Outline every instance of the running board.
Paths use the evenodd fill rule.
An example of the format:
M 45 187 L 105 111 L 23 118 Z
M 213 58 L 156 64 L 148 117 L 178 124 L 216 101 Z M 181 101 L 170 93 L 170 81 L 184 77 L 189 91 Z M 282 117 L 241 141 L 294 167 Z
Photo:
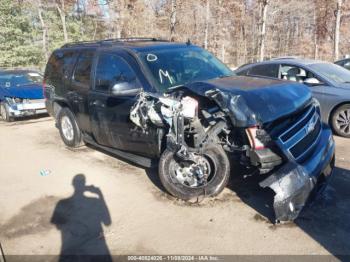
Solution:
M 83 136 L 83 140 L 88 144 L 90 144 L 94 146 L 107 152 L 117 156 L 125 160 L 131 161 L 132 162 L 143 167 L 149 168 L 156 167 L 155 162 L 153 159 L 141 156 L 131 153 L 112 148 L 98 144 L 91 136 L 84 134 Z

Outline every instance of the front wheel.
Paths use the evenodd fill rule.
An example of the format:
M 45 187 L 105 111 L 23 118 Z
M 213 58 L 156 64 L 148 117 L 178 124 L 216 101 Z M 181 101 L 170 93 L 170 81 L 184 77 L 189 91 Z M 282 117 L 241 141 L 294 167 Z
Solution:
M 10 115 L 8 105 L 2 102 L 1 104 L 0 102 L 0 118 L 4 121 L 9 122 L 13 121 L 13 119 Z
M 340 136 L 350 138 L 350 104 L 346 104 L 346 105 L 341 106 L 333 113 L 332 118 L 332 127 L 335 133 Z
M 228 182 L 230 175 L 230 163 L 226 153 L 220 145 L 214 145 L 202 150 L 204 151 L 200 154 L 194 154 L 195 161 L 185 161 L 181 159 L 173 152 L 169 150 L 165 150 L 160 158 L 159 167 L 159 175 L 162 184 L 169 193 L 174 196 L 183 200 L 189 200 L 204 196 L 214 196 L 222 192 Z

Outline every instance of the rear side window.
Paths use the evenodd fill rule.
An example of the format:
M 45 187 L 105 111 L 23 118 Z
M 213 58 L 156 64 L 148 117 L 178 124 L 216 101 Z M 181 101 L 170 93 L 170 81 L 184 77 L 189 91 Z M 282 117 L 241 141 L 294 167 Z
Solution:
M 239 72 L 235 72 L 238 73 L 236 74 L 240 76 L 244 76 L 248 75 L 249 67 L 248 69 L 240 70 L 238 69 Z
M 74 75 L 74 81 L 80 83 L 84 85 L 89 85 L 90 83 L 90 77 L 92 64 L 93 56 L 93 52 L 83 52 L 79 57 L 75 70 Z
M 279 65 L 277 64 L 261 64 L 255 66 L 250 69 L 248 74 L 252 76 L 263 76 L 276 78 L 278 77 Z
M 70 51 L 59 51 L 52 54 L 48 62 L 45 73 L 45 80 L 47 85 L 52 85 L 58 90 L 64 88 L 64 81 L 69 79 L 71 71 L 76 61 L 77 57 L 76 52 Z
M 131 68 L 123 59 L 115 55 L 107 54 L 101 54 L 98 59 L 97 67 L 96 72 L 96 78 L 95 89 L 101 91 L 107 91 L 114 85 L 121 82 L 125 82 L 130 83 L 130 87 L 135 87 L 138 83 L 135 72 Z

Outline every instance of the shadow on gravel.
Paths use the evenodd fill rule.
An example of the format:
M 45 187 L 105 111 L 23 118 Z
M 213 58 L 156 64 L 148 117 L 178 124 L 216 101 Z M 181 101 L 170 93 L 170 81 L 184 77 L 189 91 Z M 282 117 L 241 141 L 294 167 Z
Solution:
M 315 200 L 306 207 L 295 222 L 295 224 L 330 252 L 345 262 L 343 255 L 347 255 L 348 262 L 350 258 L 350 171 L 342 168 L 335 168 L 332 179 L 329 184 L 323 192 L 316 196 Z
M 74 188 L 74 192 L 71 197 L 64 199 L 58 201 L 54 210 L 51 221 L 61 233 L 62 244 L 59 261 L 94 261 L 95 257 L 99 261 L 112 261 L 108 247 L 106 243 L 102 224 L 108 226 L 112 223 L 108 208 L 104 200 L 103 194 L 99 188 L 92 185 L 87 186 L 84 174 L 78 174 L 73 179 L 72 184 Z M 94 197 L 86 197 L 85 192 L 93 193 Z
M 350 258 L 350 171 L 342 168 L 335 168 L 332 179 L 324 191 L 318 194 L 303 210 L 297 219 L 293 222 L 283 224 L 273 225 L 274 218 L 273 203 L 274 192 L 268 189 L 266 190 L 259 187 L 258 182 L 263 179 L 258 176 L 252 176 L 245 178 L 239 175 L 235 176 L 233 175 L 228 187 L 235 192 L 242 201 L 254 209 L 258 213 L 253 217 L 256 221 L 268 223 L 271 230 L 277 230 L 284 227 L 298 227 L 321 245 L 332 254 L 343 261 Z

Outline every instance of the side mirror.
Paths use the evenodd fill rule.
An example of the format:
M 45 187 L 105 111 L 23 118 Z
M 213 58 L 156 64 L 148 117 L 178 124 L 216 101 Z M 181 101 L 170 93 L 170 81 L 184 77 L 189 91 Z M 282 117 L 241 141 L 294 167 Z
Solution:
M 131 84 L 132 83 L 126 82 L 121 82 L 114 84 L 112 88 L 111 89 L 111 94 L 115 96 L 134 96 L 140 93 L 142 89 L 143 88 L 136 87 Z
M 318 80 L 319 79 L 313 78 L 308 78 L 304 80 L 303 83 L 307 85 L 312 86 L 322 85 L 323 83 Z

